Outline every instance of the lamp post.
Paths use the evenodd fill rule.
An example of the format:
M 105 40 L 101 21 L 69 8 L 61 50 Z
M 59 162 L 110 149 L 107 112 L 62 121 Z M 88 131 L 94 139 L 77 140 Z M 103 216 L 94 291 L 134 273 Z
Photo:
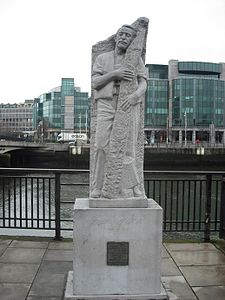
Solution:
M 87 124 L 88 120 L 87 113 L 87 109 L 86 112 L 86 118 L 85 123 L 86 133 L 87 135 Z
M 79 115 L 79 129 L 80 129 L 79 133 L 81 133 L 81 112 Z
M 185 147 L 187 144 L 187 115 L 186 110 L 184 114 L 184 118 L 185 132 Z
M 167 123 L 166 125 L 167 127 L 167 133 L 166 142 L 168 145 L 169 141 L 169 116 L 167 116 L 166 124 Z

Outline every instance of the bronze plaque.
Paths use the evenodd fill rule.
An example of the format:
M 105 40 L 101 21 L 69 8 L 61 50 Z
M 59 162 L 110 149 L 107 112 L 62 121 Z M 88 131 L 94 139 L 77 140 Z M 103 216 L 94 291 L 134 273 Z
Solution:
M 109 241 L 111 242 L 107 242 L 107 265 L 122 266 L 128 265 L 129 263 L 129 243 L 127 242 L 115 242 Z

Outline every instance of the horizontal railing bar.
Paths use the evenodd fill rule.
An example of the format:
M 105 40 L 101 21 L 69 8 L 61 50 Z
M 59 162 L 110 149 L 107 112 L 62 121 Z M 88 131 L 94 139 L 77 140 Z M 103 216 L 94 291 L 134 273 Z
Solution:
M 53 219 L 49 219 L 45 218 L 47 219 L 39 218 L 38 219 L 36 218 L 31 219 L 33 218 L 16 218 L 16 219 L 12 217 L 13 218 L 6 217 L 4 218 L 0 217 L 0 220 L 9 220 L 7 221 L 11 220 L 16 221 L 21 221 L 19 220 L 23 221 L 27 221 L 25 220 L 30 221 L 38 221 L 45 222 L 50 221 L 54 222 L 56 220 L 52 218 Z
M 11 229 L 25 229 L 32 230 L 30 229 L 37 230 L 46 230 L 44 231 L 48 230 L 55 231 L 55 228 L 54 227 L 50 228 L 42 227 L 27 227 L 21 226 L 23 227 L 19 226 L 19 227 L 12 226 L 8 227 L 0 227 L 0 228 Z
M 27 171 L 33 173 L 53 173 L 51 174 L 59 173 L 63 174 L 66 173 L 70 174 L 71 173 L 88 173 L 91 171 L 87 169 L 53 169 L 33 168 L 0 168 L 0 172 L 8 173 L 15 172 L 19 172 L 19 173 L 23 172 L 23 173 Z M 203 170 L 198 171 L 194 170 L 187 171 L 179 170 L 173 171 L 175 170 L 144 170 L 145 175 L 146 174 L 179 174 L 189 174 L 191 175 L 196 174 L 203 175 L 207 174 L 214 175 L 220 175 L 225 174 L 225 171 L 213 171 L 209 170 L 201 171 Z
M 31 174 L 28 175 L 0 175 L 0 178 L 19 178 L 26 179 L 31 178 Z M 50 176 L 52 177 L 45 175 L 47 176 L 32 176 L 33 177 L 32 178 L 37 179 L 54 179 L 54 176 Z
M 89 182 L 85 183 L 61 183 L 62 186 L 76 186 L 81 185 L 85 186 L 89 185 Z
M 0 168 L 0 172 L 4 172 L 5 173 L 10 172 L 8 173 L 15 172 L 22 173 L 26 172 L 37 173 L 53 173 L 51 174 L 59 173 L 63 174 L 66 173 L 70 174 L 71 173 L 89 173 L 89 170 L 85 169 L 53 169 L 35 168 Z

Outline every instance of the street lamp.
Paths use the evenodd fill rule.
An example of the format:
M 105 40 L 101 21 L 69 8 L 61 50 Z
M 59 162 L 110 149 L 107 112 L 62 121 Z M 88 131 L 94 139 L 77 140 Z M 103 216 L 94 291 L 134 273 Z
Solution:
M 79 125 L 80 131 L 79 131 L 81 134 L 81 112 L 79 115 Z
M 85 123 L 86 133 L 87 135 L 87 126 L 88 122 L 87 124 L 88 120 L 87 109 L 86 110 L 86 118 Z
M 184 117 L 184 121 L 185 125 L 184 123 L 185 127 L 185 147 L 187 144 L 187 114 L 185 110 Z
M 167 121 L 166 119 L 167 125 L 166 123 L 167 129 L 167 134 L 166 141 L 167 145 L 169 142 L 169 116 L 167 116 Z

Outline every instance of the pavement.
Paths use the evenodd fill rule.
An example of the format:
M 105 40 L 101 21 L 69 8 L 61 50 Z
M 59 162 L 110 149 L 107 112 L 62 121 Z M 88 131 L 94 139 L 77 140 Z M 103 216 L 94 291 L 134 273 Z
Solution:
M 18 238 L 2 237 L 0 239 L 0 300 L 62 300 L 63 298 L 67 275 L 68 271 L 73 269 L 72 264 L 72 251 L 73 245 L 72 240 L 55 241 L 51 239 L 31 238 L 22 239 Z M 225 253 L 213 244 L 209 243 L 165 243 L 162 252 L 162 282 L 168 293 L 170 300 L 190 300 L 194 299 L 205 300 L 225 300 Z

